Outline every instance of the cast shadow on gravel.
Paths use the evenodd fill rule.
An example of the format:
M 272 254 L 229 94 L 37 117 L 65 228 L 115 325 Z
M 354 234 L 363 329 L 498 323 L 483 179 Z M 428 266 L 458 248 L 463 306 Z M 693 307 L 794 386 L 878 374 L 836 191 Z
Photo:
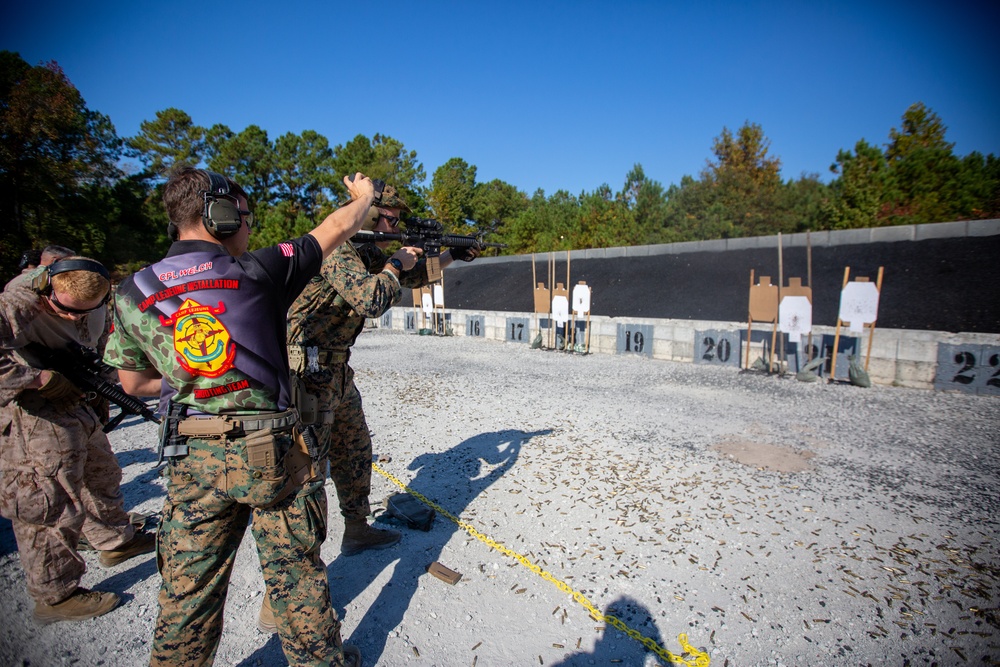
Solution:
M 606 624 L 605 629 L 600 639 L 595 643 L 593 651 L 571 653 L 560 661 L 552 663 L 551 667 L 589 667 L 596 664 L 650 665 L 654 664 L 667 665 L 671 663 L 659 657 L 637 640 L 630 637 L 610 624 Z M 625 596 L 614 600 L 605 610 L 605 614 L 615 617 L 643 636 L 653 640 L 661 647 L 669 651 L 670 647 L 665 644 L 651 613 L 644 605 L 633 598 Z
M 428 565 L 439 559 L 444 547 L 459 528 L 453 521 L 438 514 L 430 531 L 424 532 L 402 527 L 382 513 L 376 520 L 376 524 L 403 531 L 403 537 L 399 546 L 379 551 L 370 551 L 350 557 L 339 555 L 327 567 L 334 608 L 346 628 L 354 628 L 349 637 L 345 633 L 344 642 L 360 647 L 365 666 L 378 664 L 385 649 L 388 633 L 399 625 L 417 589 L 419 577 L 425 574 Z M 473 500 L 514 466 L 523 443 L 537 436 L 549 434 L 551 430 L 534 431 L 506 430 L 476 435 L 445 452 L 421 454 L 406 468 L 417 473 L 406 485 L 431 500 L 460 519 Z M 391 575 L 361 619 L 345 619 L 347 605 L 362 594 L 383 571 L 394 564 Z M 279 641 L 275 635 L 267 644 L 240 663 L 240 667 L 285 664 Z M 341 521 L 331 488 L 331 523 Z M 371 498 L 374 509 L 383 499 Z M 382 464 L 396 475 L 395 466 Z M 447 585 L 434 579 L 433 585 Z

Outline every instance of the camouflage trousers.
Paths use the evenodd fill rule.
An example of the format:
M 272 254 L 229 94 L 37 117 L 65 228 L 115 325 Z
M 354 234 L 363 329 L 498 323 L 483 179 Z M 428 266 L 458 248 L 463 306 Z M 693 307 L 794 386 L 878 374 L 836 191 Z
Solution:
M 162 578 L 150 665 L 157 666 L 211 665 L 223 630 L 223 610 L 236 553 L 249 522 L 286 657 L 290 667 L 340 665 L 343 660 L 339 621 L 332 607 L 327 576 L 319 550 L 326 537 L 327 504 L 322 482 L 315 482 L 314 493 L 295 490 L 274 503 L 274 499 L 289 491 L 290 480 L 283 470 L 283 457 L 291 445 L 291 433 L 273 434 L 277 456 L 270 460 L 277 465 L 250 467 L 247 456 L 247 438 L 189 439 L 189 455 L 172 461 L 164 471 L 169 484 L 158 533 L 157 564 Z
M 318 413 L 317 435 L 321 443 L 329 443 L 330 477 L 334 482 L 342 515 L 347 519 L 364 519 L 370 512 L 372 444 L 370 433 L 363 410 L 361 396 L 354 382 L 354 370 L 346 363 L 334 363 L 316 372 L 304 372 L 301 376 L 307 390 L 318 399 Z
M 0 514 L 11 520 L 29 593 L 36 602 L 53 605 L 67 598 L 78 586 L 87 566 L 76 549 L 82 533 L 96 549 L 113 549 L 132 539 L 135 531 L 124 509 L 120 487 L 122 472 L 95 412 L 84 402 L 55 407 L 35 392 L 26 391 L 14 402 L 0 409 Z

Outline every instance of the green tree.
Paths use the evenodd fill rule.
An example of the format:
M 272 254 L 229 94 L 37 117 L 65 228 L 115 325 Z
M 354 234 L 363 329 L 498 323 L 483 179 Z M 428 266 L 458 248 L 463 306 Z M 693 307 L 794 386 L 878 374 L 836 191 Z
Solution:
M 640 243 L 655 243 L 666 221 L 666 196 L 662 185 L 658 182 L 647 178 L 641 165 L 636 163 L 631 171 L 626 175 L 626 179 L 621 195 L 622 200 L 627 208 L 633 213 L 635 226 L 642 231 L 639 235 Z
M 226 126 L 216 125 L 207 133 L 214 139 L 206 147 L 206 161 L 209 169 L 228 176 L 241 185 L 246 192 L 251 209 L 256 212 L 258 208 L 272 205 L 275 201 L 277 181 L 275 165 L 276 156 L 274 147 L 268 138 L 267 132 L 256 125 L 250 125 L 240 132 L 232 133 Z
M 425 180 L 426 174 L 422 165 L 417 158 L 417 151 L 407 151 L 401 142 L 386 135 L 377 134 L 370 140 L 360 133 L 355 138 L 343 145 L 337 145 L 333 150 L 333 165 L 336 178 L 333 187 L 335 197 L 344 202 L 347 198 L 347 191 L 342 182 L 342 178 L 360 172 L 372 178 L 381 179 L 397 188 L 408 204 L 415 212 L 419 212 L 425 208 L 422 191 L 420 184 Z
M 174 164 L 198 164 L 202 161 L 206 147 L 206 130 L 194 124 L 190 116 L 185 112 L 175 108 L 170 108 L 156 112 L 156 120 L 140 122 L 140 133 L 125 140 L 130 154 L 146 166 L 147 172 L 154 180 L 165 180 L 167 174 Z
M 279 200 L 292 203 L 297 210 L 302 211 L 311 222 L 318 223 L 318 215 L 321 208 L 329 203 L 328 193 L 332 193 L 336 179 L 334 166 L 333 153 L 326 138 L 312 130 L 308 130 L 299 135 L 288 133 L 275 140 L 275 168 L 278 185 L 276 194 Z
M 0 53 L 0 215 L 5 222 L 0 242 L 0 262 L 6 274 L 11 272 L 22 250 L 30 246 L 40 247 L 50 243 L 63 243 L 100 258 L 107 232 L 103 216 L 88 215 L 91 201 L 109 187 L 120 174 L 116 164 L 121 154 L 121 142 L 107 116 L 88 109 L 79 92 L 55 62 L 31 67 L 16 53 L 4 51 Z
M 889 177 L 889 169 L 887 161 L 881 150 L 862 139 L 857 142 L 853 151 L 839 151 L 835 162 L 829 170 L 841 176 L 830 185 L 831 198 L 822 207 L 822 220 L 827 228 L 838 229 L 863 228 L 877 226 Z
M 904 159 L 913 152 L 929 149 L 935 149 L 951 154 L 954 144 L 945 141 L 946 127 L 938 115 L 921 102 L 917 102 L 909 107 L 903 114 L 901 128 L 891 128 L 889 135 L 890 141 L 884 154 L 890 166 Z
M 709 162 L 702 179 L 712 184 L 713 195 L 710 207 L 724 216 L 725 222 L 719 225 L 720 231 L 738 236 L 750 236 L 770 234 L 777 230 L 774 222 L 778 212 L 777 203 L 778 191 L 781 185 L 780 171 L 781 163 L 779 158 L 769 156 L 770 142 L 766 137 L 760 125 L 747 122 L 733 135 L 727 128 L 714 140 L 712 150 L 716 160 Z
M 435 218 L 443 224 L 446 230 L 464 234 L 467 227 L 466 220 L 473 216 L 473 195 L 476 184 L 476 165 L 470 165 L 461 158 L 453 157 L 434 171 L 428 198 Z
M 603 184 L 593 192 L 581 194 L 578 229 L 571 240 L 571 247 L 575 249 L 602 248 L 634 245 L 642 242 L 644 235 L 637 224 L 635 213 L 629 209 L 625 198 L 621 193 L 616 197 L 608 184 Z
M 528 198 L 514 186 L 498 179 L 485 183 L 477 183 L 474 187 L 471 205 L 472 213 L 470 217 L 476 224 L 472 234 L 486 231 L 492 232 L 487 240 L 504 244 L 505 227 L 528 206 Z

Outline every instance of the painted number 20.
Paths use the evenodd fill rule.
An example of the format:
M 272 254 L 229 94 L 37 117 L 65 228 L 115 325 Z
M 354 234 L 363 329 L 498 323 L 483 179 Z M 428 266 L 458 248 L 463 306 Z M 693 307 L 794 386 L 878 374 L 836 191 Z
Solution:
M 731 344 L 729 340 L 723 339 L 716 343 L 713 337 L 705 337 L 703 343 L 705 347 L 705 351 L 702 358 L 707 361 L 713 361 L 717 356 L 718 360 L 724 363 L 729 361 L 731 354 Z

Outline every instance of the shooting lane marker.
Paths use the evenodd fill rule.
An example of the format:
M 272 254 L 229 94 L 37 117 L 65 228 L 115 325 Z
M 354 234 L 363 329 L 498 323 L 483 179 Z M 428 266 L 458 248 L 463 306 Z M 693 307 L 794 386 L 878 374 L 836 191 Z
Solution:
M 485 337 L 485 316 L 482 314 L 474 314 L 466 316 L 466 336 L 471 337 Z
M 627 353 L 633 353 L 652 358 L 653 354 L 653 325 L 649 324 L 622 323 L 617 325 L 616 346 L 616 353 L 620 354 Z
M 973 394 L 1000 396 L 1000 346 L 966 344 L 962 345 L 948 344 L 939 344 L 937 370 L 934 385 L 934 390 L 953 390 Z
M 640 633 L 615 616 L 601 613 L 588 598 L 522 555 L 481 533 L 471 524 L 455 516 L 439 505 L 418 492 L 410 488 L 394 475 L 384 470 L 373 462 L 372 466 L 373 470 L 399 487 L 402 491 L 411 495 L 435 510 L 440 515 L 452 521 L 472 537 L 492 548 L 512 558 L 545 580 L 555 585 L 559 590 L 570 595 L 596 620 L 613 626 L 641 644 L 669 663 L 689 667 L 710 667 L 710 656 L 690 644 L 685 633 L 678 634 L 678 641 L 683 651 L 683 655 L 675 655 L 662 646 L 655 640 Z
M 740 353 L 740 332 L 711 329 L 703 331 L 695 331 L 694 338 L 694 348 L 693 360 L 695 364 L 734 366 L 739 368 L 741 364 Z

